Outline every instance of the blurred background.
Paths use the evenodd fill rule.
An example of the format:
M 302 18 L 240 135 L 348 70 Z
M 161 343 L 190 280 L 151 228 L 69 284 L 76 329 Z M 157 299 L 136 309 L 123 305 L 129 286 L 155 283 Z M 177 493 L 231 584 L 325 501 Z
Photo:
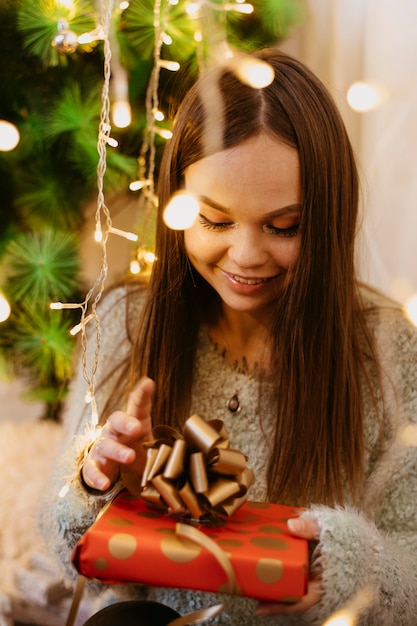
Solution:
M 169 112 L 202 69 L 211 61 L 222 43 L 244 50 L 275 44 L 303 60 L 319 75 L 334 96 L 347 126 L 361 171 L 363 224 L 358 240 L 358 261 L 361 277 L 403 304 L 412 313 L 417 291 L 417 181 L 415 175 L 417 160 L 417 69 L 415 63 L 417 6 L 413 0 L 258 0 L 249 14 L 244 9 L 249 3 L 236 3 L 240 10 L 223 10 L 227 4 L 188 1 L 134 0 L 113 7 L 110 28 L 110 100 L 113 114 L 117 104 L 129 118 L 116 122 L 113 117 L 111 135 L 106 144 L 105 205 L 109 208 L 113 229 L 107 241 L 107 283 L 129 272 L 149 271 L 151 262 L 155 201 L 153 196 L 159 160 L 170 125 Z M 0 320 L 0 397 L 3 415 L 17 418 L 22 413 L 58 420 L 71 374 L 75 338 L 68 333 L 79 320 L 80 310 L 49 311 L 50 301 L 81 302 L 102 269 L 102 248 L 94 240 L 98 204 L 97 193 L 98 137 L 104 75 L 104 46 L 101 30 L 104 17 L 90 0 L 68 0 L 13 2 L 3 0 L 0 6 L 1 91 L 0 96 L 0 137 L 2 146 L 14 129 L 19 135 L 15 147 L 0 147 Z M 154 25 L 154 7 L 159 7 L 160 24 Z
M 343 115 L 359 165 L 362 185 L 362 221 L 358 241 L 358 268 L 362 278 L 401 303 L 417 325 L 417 40 L 417 3 L 413 0 L 262 0 L 229 3 L 218 0 L 132 0 L 119 3 L 89 0 L 0 0 L 0 335 L 0 570 L 0 626 L 27 624 L 58 626 L 65 623 L 71 592 L 62 585 L 44 553 L 36 528 L 36 509 L 60 444 L 62 434 L 61 411 L 73 370 L 73 358 L 80 322 L 86 323 L 103 288 L 127 274 L 147 274 L 151 269 L 156 201 L 155 194 L 160 156 L 170 131 L 170 113 L 198 74 L 229 47 L 241 51 L 275 45 L 303 60 L 327 85 Z M 86 602 L 81 607 L 80 620 L 95 609 Z

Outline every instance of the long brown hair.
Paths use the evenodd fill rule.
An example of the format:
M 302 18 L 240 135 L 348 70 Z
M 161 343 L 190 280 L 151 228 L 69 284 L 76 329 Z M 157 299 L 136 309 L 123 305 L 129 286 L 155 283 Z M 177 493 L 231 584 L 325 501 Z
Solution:
M 303 207 L 300 226 L 300 256 L 291 281 L 277 302 L 271 339 L 277 402 L 273 452 L 267 465 L 270 501 L 338 503 L 343 501 L 347 484 L 355 501 L 364 475 L 364 385 L 369 379 L 369 366 L 375 367 L 377 362 L 360 300 L 354 265 L 354 251 L 358 206 L 358 176 L 350 143 L 343 123 L 334 103 L 323 84 L 300 62 L 276 50 L 264 50 L 257 55 L 272 65 L 276 76 L 271 86 L 256 90 L 242 83 L 230 69 L 217 70 L 218 84 L 222 97 L 223 147 L 228 148 L 262 132 L 269 132 L 298 150 L 300 163 Z M 166 227 L 162 219 L 162 212 L 173 193 L 182 187 L 186 168 L 203 157 L 203 137 L 208 94 L 205 90 L 208 80 L 204 76 L 185 96 L 175 119 L 173 137 L 166 147 L 159 175 L 159 211 L 155 262 L 133 356 L 132 380 L 145 373 L 156 381 L 157 391 L 153 411 L 153 421 L 179 425 L 189 416 L 194 357 L 198 332 L 208 310 L 215 319 L 219 309 L 218 296 L 198 274 L 192 271 L 185 252 L 183 233 Z

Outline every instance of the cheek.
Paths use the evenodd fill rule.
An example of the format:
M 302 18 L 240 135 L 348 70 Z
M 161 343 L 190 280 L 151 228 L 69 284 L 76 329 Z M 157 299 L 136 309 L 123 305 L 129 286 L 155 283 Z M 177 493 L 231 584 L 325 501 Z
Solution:
M 189 257 L 203 263 L 217 258 L 219 251 L 218 241 L 209 235 L 211 234 L 202 232 L 191 227 L 184 232 L 184 243 L 186 252 Z
M 289 269 L 295 265 L 299 259 L 300 247 L 299 237 L 294 237 L 287 240 L 281 241 L 275 250 L 274 256 L 279 265 L 288 269 Z

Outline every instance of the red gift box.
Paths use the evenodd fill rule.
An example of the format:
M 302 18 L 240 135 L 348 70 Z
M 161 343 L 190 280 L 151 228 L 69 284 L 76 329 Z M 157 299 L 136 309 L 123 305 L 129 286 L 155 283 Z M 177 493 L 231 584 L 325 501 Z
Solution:
M 88 578 L 97 579 L 106 584 L 136 582 L 149 586 L 182 588 L 213 592 L 230 592 L 230 580 L 216 556 L 204 547 L 178 534 L 177 520 L 170 516 L 151 509 L 148 505 L 125 490 L 104 511 L 79 541 L 74 551 L 72 561 L 79 573 Z M 293 507 L 261 502 L 247 501 L 229 518 L 220 526 L 209 526 L 199 523 L 197 529 L 214 542 L 230 562 L 238 587 L 232 592 L 265 601 L 282 601 L 295 602 L 305 595 L 308 577 L 308 541 L 289 535 L 286 522 L 291 517 L 298 517 L 299 511 Z

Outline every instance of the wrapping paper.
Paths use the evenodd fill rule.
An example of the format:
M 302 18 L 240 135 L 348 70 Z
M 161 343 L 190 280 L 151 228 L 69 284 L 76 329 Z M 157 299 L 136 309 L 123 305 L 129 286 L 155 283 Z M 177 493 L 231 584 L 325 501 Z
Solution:
M 229 518 L 218 520 L 218 526 L 207 526 L 200 520 L 190 525 L 166 513 L 152 509 L 147 503 L 125 490 L 104 510 L 78 543 L 73 554 L 73 563 L 79 573 L 88 578 L 111 584 L 134 582 L 150 586 L 195 589 L 203 591 L 239 594 L 260 600 L 295 602 L 305 595 L 308 577 L 308 541 L 287 534 L 286 519 L 298 516 L 300 510 L 284 505 L 247 501 Z M 205 538 L 214 547 L 214 551 L 204 545 Z

